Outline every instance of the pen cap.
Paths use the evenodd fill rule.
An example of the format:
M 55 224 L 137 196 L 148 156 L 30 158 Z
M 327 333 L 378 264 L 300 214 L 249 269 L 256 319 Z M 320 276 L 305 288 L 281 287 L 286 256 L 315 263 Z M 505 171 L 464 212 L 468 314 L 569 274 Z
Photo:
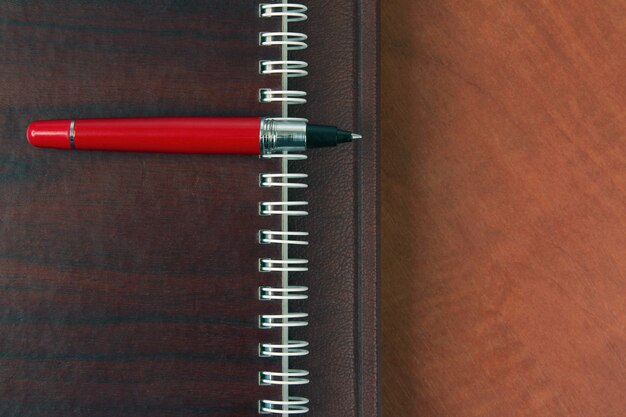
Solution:
M 70 136 L 70 130 L 71 120 L 45 120 L 32 122 L 28 127 L 27 132 L 27 138 L 30 144 L 37 147 L 67 149 L 71 149 Z

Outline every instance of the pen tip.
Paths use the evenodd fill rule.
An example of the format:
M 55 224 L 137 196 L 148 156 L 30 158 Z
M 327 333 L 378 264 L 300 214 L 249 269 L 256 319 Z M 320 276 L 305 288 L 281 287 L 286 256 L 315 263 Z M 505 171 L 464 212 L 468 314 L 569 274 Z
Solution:
M 361 139 L 362 139 L 362 135 L 354 133 L 352 133 L 351 136 L 352 140 Z

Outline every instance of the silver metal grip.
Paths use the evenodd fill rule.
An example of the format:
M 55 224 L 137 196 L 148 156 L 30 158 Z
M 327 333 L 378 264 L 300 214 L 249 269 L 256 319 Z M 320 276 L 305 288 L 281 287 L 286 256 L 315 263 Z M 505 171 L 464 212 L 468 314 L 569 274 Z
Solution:
M 75 120 L 71 120 L 69 130 L 69 140 L 71 149 L 75 149 Z
M 260 134 L 261 155 L 265 155 L 274 153 L 285 152 L 302 151 L 306 150 L 306 122 L 302 120 L 286 120 L 267 118 L 261 119 Z

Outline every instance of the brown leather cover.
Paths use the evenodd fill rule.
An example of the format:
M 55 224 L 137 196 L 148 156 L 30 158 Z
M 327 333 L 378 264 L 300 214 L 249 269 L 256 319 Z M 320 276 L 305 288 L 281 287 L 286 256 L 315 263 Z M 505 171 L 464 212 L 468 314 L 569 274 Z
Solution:
M 39 416 L 253 416 L 260 398 L 280 398 L 280 389 L 257 385 L 257 372 L 262 369 L 278 370 L 279 361 L 258 359 L 257 343 L 277 339 L 278 333 L 257 329 L 258 314 L 278 312 L 276 304 L 257 301 L 257 286 L 277 283 L 279 276 L 257 273 L 258 257 L 279 255 L 277 248 L 257 244 L 257 229 L 278 226 L 278 219 L 257 216 L 259 200 L 279 200 L 278 191 L 258 188 L 258 172 L 278 172 L 278 163 L 242 156 L 201 156 L 54 151 L 31 148 L 23 137 L 27 124 L 34 119 L 141 116 L 279 114 L 280 107 L 257 103 L 259 87 L 279 88 L 279 79 L 258 75 L 258 59 L 277 58 L 278 49 L 258 47 L 258 31 L 280 31 L 278 20 L 257 18 L 258 0 L 220 1 L 91 2 L 68 1 L 0 3 L 0 44 L 3 82 L 0 91 L 0 409 L 0 415 Z M 309 161 L 293 163 L 292 170 L 310 174 L 310 188 L 291 197 L 310 201 L 310 216 L 292 223 L 293 229 L 310 231 L 310 246 L 292 254 L 310 259 L 310 272 L 292 279 L 310 286 L 310 299 L 292 308 L 310 313 L 311 326 L 293 332 L 294 338 L 311 341 L 311 355 L 293 362 L 292 367 L 311 370 L 311 384 L 291 389 L 291 393 L 311 398 L 311 416 L 374 416 L 379 414 L 377 380 L 377 168 L 378 164 L 377 79 L 377 1 L 335 1 L 309 3 L 309 20 L 292 27 L 309 35 L 309 49 L 292 55 L 310 62 L 310 77 L 290 82 L 290 86 L 309 91 L 309 103 L 292 112 L 315 121 L 353 129 L 364 135 L 363 141 L 353 146 L 311 152 Z
M 378 86 L 377 82 L 378 42 L 378 2 L 333 0 L 310 3 L 308 21 L 302 24 L 302 31 L 308 35 L 309 48 L 302 54 L 309 63 L 309 76 L 290 83 L 290 87 L 305 89 L 309 95 L 308 104 L 297 108 L 293 113 L 317 122 L 341 126 L 363 134 L 363 140 L 353 146 L 344 146 L 331 151 L 311 150 L 307 162 L 293 162 L 292 170 L 309 173 L 309 187 L 305 192 L 292 192 L 292 198 L 308 200 L 310 216 L 292 221 L 293 229 L 310 231 L 310 246 L 296 253 L 310 260 L 310 271 L 295 280 L 310 286 L 310 298 L 299 307 L 310 314 L 310 326 L 293 332 L 296 339 L 309 340 L 311 344 L 311 355 L 300 362 L 294 360 L 294 367 L 311 370 L 311 384 L 296 391 L 311 399 L 312 416 L 351 416 L 370 417 L 379 415 L 377 379 L 377 353 L 378 199 Z

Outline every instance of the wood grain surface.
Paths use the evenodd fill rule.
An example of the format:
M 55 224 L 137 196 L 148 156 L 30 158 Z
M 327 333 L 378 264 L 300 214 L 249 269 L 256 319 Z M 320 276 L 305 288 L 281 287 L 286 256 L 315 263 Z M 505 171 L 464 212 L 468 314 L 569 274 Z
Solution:
M 260 398 L 280 399 L 280 387 L 258 385 L 259 370 L 281 370 L 276 358 L 258 358 L 259 342 L 280 342 L 279 331 L 258 328 L 258 314 L 279 314 L 278 305 L 258 300 L 258 286 L 280 284 L 280 275 L 258 272 L 259 257 L 279 257 L 279 247 L 258 244 L 258 230 L 279 228 L 279 218 L 258 216 L 258 201 L 277 201 L 280 191 L 258 187 L 258 173 L 278 171 L 279 162 L 234 155 L 205 156 L 99 152 L 75 152 L 33 148 L 26 143 L 25 130 L 31 120 L 60 118 L 201 115 L 242 115 L 277 114 L 279 106 L 258 103 L 258 87 L 280 88 L 280 80 L 258 74 L 258 59 L 279 55 L 258 46 L 258 31 L 280 29 L 280 21 L 258 19 L 258 0 L 224 1 L 160 1 L 146 2 L 72 0 L 64 1 L 0 2 L 0 323 L 0 416 L 256 416 Z
M 382 296 L 384 416 L 440 416 L 586 416 L 626 416 L 626 3 L 620 0 L 512 1 L 395 0 L 382 2 Z

